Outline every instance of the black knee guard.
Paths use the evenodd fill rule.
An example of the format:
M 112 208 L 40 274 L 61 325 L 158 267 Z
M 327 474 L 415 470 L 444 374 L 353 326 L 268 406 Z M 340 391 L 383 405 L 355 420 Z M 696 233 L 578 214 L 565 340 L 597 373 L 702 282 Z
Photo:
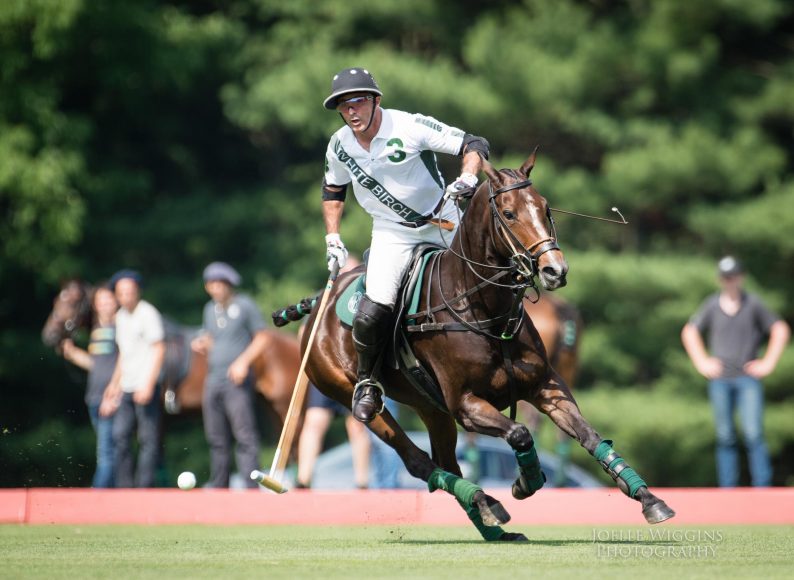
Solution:
M 517 423 L 516 426 L 511 429 L 506 438 L 506 440 L 511 447 L 516 451 L 522 451 L 527 450 L 533 446 L 533 439 L 527 427 Z
M 365 293 L 359 301 L 358 308 L 353 321 L 353 340 L 358 356 L 358 371 L 359 379 L 369 378 L 373 374 L 375 365 L 385 344 L 391 319 L 392 308 L 372 301 Z

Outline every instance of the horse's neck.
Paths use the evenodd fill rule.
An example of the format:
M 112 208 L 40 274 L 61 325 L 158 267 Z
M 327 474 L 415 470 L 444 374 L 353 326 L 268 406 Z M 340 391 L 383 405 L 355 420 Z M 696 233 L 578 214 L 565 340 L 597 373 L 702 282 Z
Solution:
M 491 217 L 489 204 L 480 195 L 480 199 L 475 198 L 461 221 L 461 225 L 451 246 L 452 251 L 447 251 L 441 261 L 441 278 L 445 281 L 453 281 L 455 295 L 461 294 L 496 276 L 507 263 L 495 250 L 493 237 L 491 233 Z M 474 314 L 481 317 L 492 317 L 503 313 L 514 298 L 511 290 L 502 286 L 509 283 L 509 276 L 504 276 L 490 284 L 486 284 L 466 300 Z M 452 289 L 444 288 L 444 296 L 450 295 Z
M 91 306 L 95 289 L 92 285 L 86 282 L 78 282 L 77 283 L 82 294 L 80 301 L 76 307 L 78 310 L 78 327 L 82 329 L 89 330 L 98 322 Z

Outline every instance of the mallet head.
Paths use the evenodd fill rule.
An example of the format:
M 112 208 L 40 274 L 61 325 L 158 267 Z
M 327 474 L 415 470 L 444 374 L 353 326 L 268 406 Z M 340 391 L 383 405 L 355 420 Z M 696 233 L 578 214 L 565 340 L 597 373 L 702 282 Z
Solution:
M 267 474 L 258 470 L 253 470 L 250 475 L 251 479 L 270 490 L 280 494 L 286 493 L 288 490 L 283 484 L 283 483 Z

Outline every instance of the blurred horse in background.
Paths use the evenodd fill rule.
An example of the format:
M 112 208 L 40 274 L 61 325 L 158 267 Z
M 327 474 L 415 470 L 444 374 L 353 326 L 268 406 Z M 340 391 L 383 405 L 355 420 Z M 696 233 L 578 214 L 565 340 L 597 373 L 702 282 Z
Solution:
M 164 318 L 166 351 L 160 378 L 164 410 L 171 415 L 176 415 L 200 412 L 207 368 L 206 356 L 192 350 L 189 344 L 199 329 L 182 326 Z M 300 365 L 300 353 L 297 338 L 289 334 L 267 329 L 268 342 L 262 354 L 253 364 L 257 392 L 262 395 L 266 413 L 277 438 L 281 431 L 288 409 Z M 92 310 L 93 286 L 78 279 L 69 279 L 64 282 L 53 302 L 53 307 L 42 330 L 42 339 L 45 345 L 59 350 L 63 339 L 74 337 L 80 330 L 90 330 L 92 323 Z

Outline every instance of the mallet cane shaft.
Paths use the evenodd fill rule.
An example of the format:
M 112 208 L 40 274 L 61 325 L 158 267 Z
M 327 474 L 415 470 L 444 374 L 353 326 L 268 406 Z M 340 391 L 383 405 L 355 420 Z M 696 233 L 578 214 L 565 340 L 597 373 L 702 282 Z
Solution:
M 288 462 L 305 397 L 309 380 L 305 370 L 319 324 L 324 313 L 330 294 L 330 290 L 339 272 L 339 262 L 335 260 L 317 310 L 302 359 L 285 421 L 275 453 L 269 475 L 257 470 L 252 471 L 250 477 L 265 487 L 277 493 L 286 493 L 287 489 L 282 482 L 285 468 Z

